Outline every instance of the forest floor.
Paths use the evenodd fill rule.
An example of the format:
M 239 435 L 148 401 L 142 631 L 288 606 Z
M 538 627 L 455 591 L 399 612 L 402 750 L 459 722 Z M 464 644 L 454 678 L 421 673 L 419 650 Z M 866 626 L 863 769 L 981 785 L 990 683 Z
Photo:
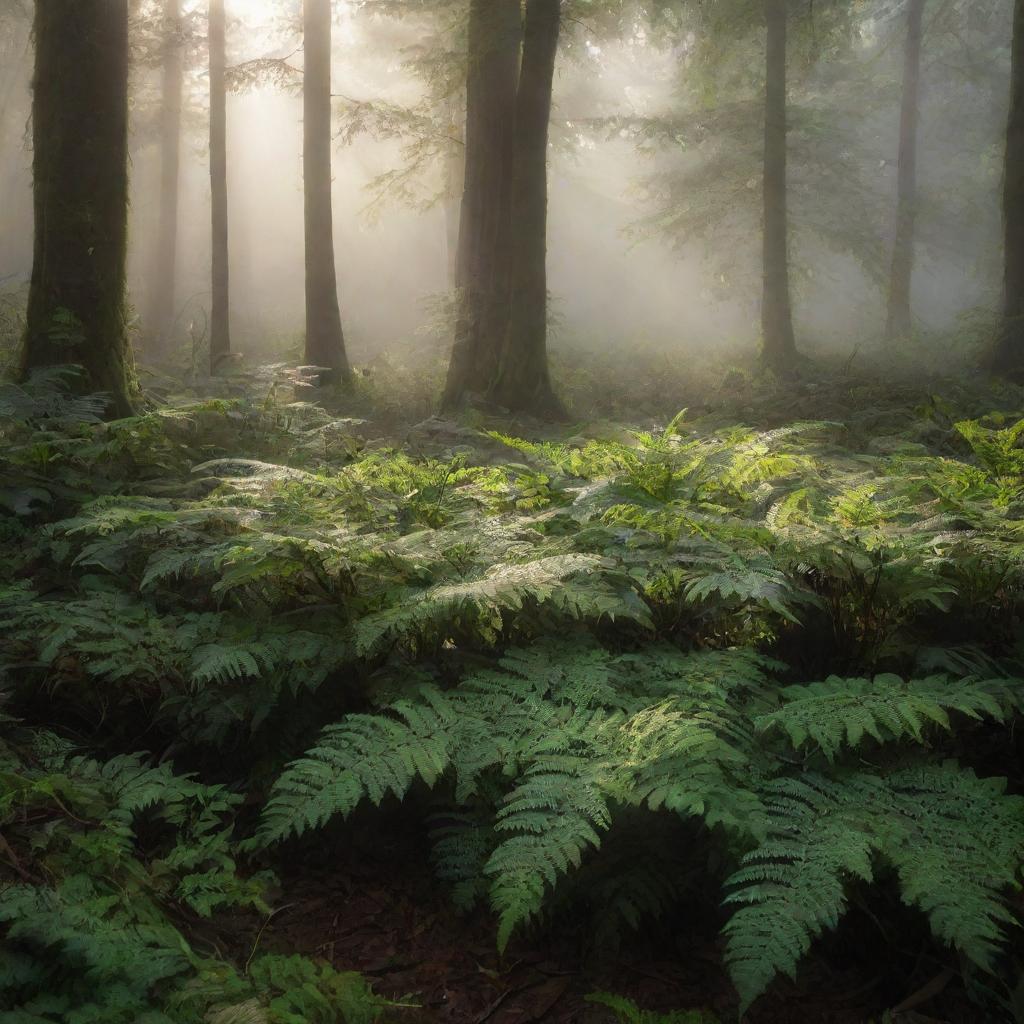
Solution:
M 1003 942 L 997 922 L 1024 915 L 1019 879 L 1024 855 L 1024 762 L 1018 713 L 1024 708 L 1024 389 L 1008 384 L 822 368 L 784 386 L 741 368 L 705 368 L 613 358 L 561 381 L 573 421 L 554 425 L 478 409 L 453 418 L 430 415 L 438 377 L 382 362 L 348 391 L 318 396 L 285 366 L 182 389 L 172 378 L 151 378 L 151 409 L 109 425 L 53 378 L 0 393 L 0 859 L 0 925 L 24 917 L 9 944 L 19 966 L 10 983 L 38 1020 L 135 1024 L 142 1007 L 163 1006 L 153 1024 L 334 1024 L 345 971 L 362 973 L 398 1024 L 607 1024 L 613 1017 L 588 995 L 613 992 L 660 1016 L 618 1016 L 626 1024 L 700 1024 L 733 1020 L 747 984 L 747 1024 L 980 1024 L 1024 1021 L 1020 929 L 990 964 L 970 943 Z M 425 750 L 381 747 L 335 791 L 287 787 L 295 765 L 312 765 L 335 723 L 374 718 L 385 737 L 422 696 L 502 730 L 477 703 L 480 675 L 515 722 L 507 761 L 458 760 L 465 738 L 453 730 L 438 773 Z M 580 809 L 561 790 L 587 780 L 584 831 L 515 880 L 533 903 L 511 920 L 504 954 L 494 939 L 510 914 L 490 863 L 508 841 L 503 806 L 551 760 L 550 732 L 583 721 L 556 752 L 581 757 L 552 787 L 556 825 Z M 890 831 L 867 839 L 876 875 L 840 846 L 806 862 L 819 891 L 806 898 L 788 857 L 758 852 L 782 786 L 796 793 L 809 777 L 852 796 L 851 836 L 877 813 Z M 759 980 L 744 983 L 724 927 L 742 915 L 722 903 L 751 849 L 790 886 L 757 941 Z M 458 817 L 486 833 L 484 855 L 439 879 L 439 832 Z M 667 706 L 665 776 L 640 789 L 630 756 L 659 772 L 661 761 L 629 745 Z M 772 938 L 796 919 L 799 968 L 789 981 L 786 947 Z M 513 829 L 513 844 L 551 825 L 534 819 Z M 480 788 L 461 798 L 453 781 L 476 771 Z M 676 794 L 711 766 L 710 790 Z M 884 846 L 911 821 L 909 849 Z M 457 911 L 451 896 L 460 885 L 476 904 Z M 810 708 L 821 720 L 786 719 L 792 707 Z M 916 771 L 908 802 L 895 781 Z M 12 1007 L 0 976 L 0 1013 Z
M 339 970 L 358 970 L 373 982 L 376 991 L 408 1008 L 395 1012 L 394 1024 L 608 1024 L 608 1010 L 587 1000 L 594 992 L 611 992 L 630 998 L 646 1009 L 668 1014 L 682 1007 L 707 1010 L 726 1022 L 735 1011 L 735 995 L 722 963 L 723 944 L 716 932 L 718 921 L 689 917 L 661 922 L 631 938 L 615 954 L 586 955 L 586 938 L 571 921 L 514 943 L 502 958 L 494 946 L 494 918 L 485 912 L 459 913 L 437 883 L 426 846 L 399 835 L 384 840 L 381 859 L 332 851 L 333 864 L 301 869 L 283 877 L 282 910 L 271 920 L 261 940 L 266 949 L 327 959 Z M 914 971 L 908 975 L 906 951 L 877 946 L 867 957 L 848 931 L 801 968 L 798 982 L 782 981 L 743 1019 L 748 1024 L 984 1024 L 997 1021 L 967 999 L 951 970 L 928 955 L 928 942 L 922 934 Z M 909 1007 L 898 1013 L 880 1011 L 879 1006 Z

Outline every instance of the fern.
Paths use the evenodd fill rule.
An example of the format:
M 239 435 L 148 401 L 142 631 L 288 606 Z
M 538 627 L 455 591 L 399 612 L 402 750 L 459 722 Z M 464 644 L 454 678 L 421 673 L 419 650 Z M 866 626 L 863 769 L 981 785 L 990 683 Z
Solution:
M 608 993 L 598 992 L 587 996 L 588 1001 L 605 1007 L 612 1011 L 615 1020 L 623 1024 L 717 1024 L 717 1018 L 704 1011 L 672 1011 L 665 1013 L 643 1010 L 633 1001 L 625 997 Z
M 389 793 L 401 799 L 417 776 L 432 785 L 445 770 L 451 757 L 449 732 L 454 728 L 455 710 L 441 693 L 424 689 L 418 703 L 398 702 L 392 706 L 392 716 L 351 715 L 345 722 L 325 730 L 319 745 L 290 767 L 278 781 L 273 795 L 265 807 L 259 838 L 264 843 L 276 842 L 323 825 L 335 815 L 347 816 L 364 798 L 378 804 Z
M 920 743 L 924 741 L 923 729 L 930 724 L 951 731 L 949 712 L 956 712 L 976 720 L 986 717 L 1003 722 L 1012 712 L 1024 709 L 1024 682 L 1011 679 L 976 680 L 970 677 L 958 680 L 937 676 L 906 682 L 894 675 L 878 675 L 874 680 L 830 678 L 824 682 L 786 688 L 782 691 L 783 707 L 759 718 L 755 722 L 759 730 L 782 729 L 797 748 L 814 742 L 831 762 L 844 744 L 854 748 L 868 735 L 879 743 L 892 742 L 910 736 Z
M 320 826 L 334 815 L 346 815 L 364 798 L 377 803 L 388 794 L 403 797 L 417 777 L 430 786 L 450 778 L 456 800 L 463 804 L 497 788 L 490 845 L 476 831 L 469 851 L 456 828 L 442 832 L 438 857 L 456 879 L 464 899 L 476 893 L 466 865 L 480 865 L 499 919 L 499 942 L 503 947 L 517 928 L 536 916 L 562 877 L 579 868 L 587 851 L 600 847 L 601 835 L 613 826 L 612 802 L 665 809 L 683 817 L 698 816 L 758 835 L 763 814 L 758 797 L 737 781 L 749 762 L 739 747 L 752 739 L 732 701 L 765 676 L 767 666 L 751 655 L 683 655 L 666 647 L 650 658 L 618 657 L 586 641 L 555 647 L 549 644 L 509 652 L 498 670 L 477 671 L 447 695 L 427 686 L 376 715 L 354 715 L 323 732 L 319 744 L 279 777 L 264 813 L 257 841 L 269 844 Z M 729 668 L 739 670 L 731 695 Z
M 520 611 L 526 603 L 547 607 L 572 619 L 624 618 L 648 624 L 649 618 L 645 607 L 628 587 L 615 586 L 614 577 L 604 578 L 599 570 L 609 568 L 594 556 L 564 555 L 540 559 L 532 562 L 496 566 L 480 578 L 460 583 L 442 583 L 425 591 L 410 593 L 403 603 L 394 605 L 383 612 L 362 618 L 355 627 L 353 638 L 354 649 L 362 656 L 370 656 L 401 639 L 434 634 L 453 623 L 467 622 L 487 640 L 494 642 L 503 625 L 503 613 Z
M 606 801 L 588 776 L 592 767 L 588 760 L 550 755 L 539 760 L 517 787 L 508 794 L 498 813 L 495 828 L 502 839 L 484 867 L 484 873 L 494 878 L 491 890 L 491 904 L 499 914 L 498 947 L 503 951 L 515 930 L 538 913 L 543 905 L 547 889 L 556 886 L 560 875 L 580 867 L 585 850 L 600 846 L 599 832 L 610 827 L 611 817 Z
M 742 905 L 727 925 L 727 960 L 745 1010 L 779 972 L 794 976 L 799 963 L 821 931 L 835 927 L 846 908 L 848 880 L 872 881 L 875 854 L 896 867 L 904 900 L 926 912 L 936 934 L 983 967 L 990 967 L 1005 925 L 1014 919 L 999 895 L 1014 882 L 1024 854 L 1024 798 L 1005 796 L 1003 780 L 984 780 L 952 764 L 925 764 L 898 770 L 886 776 L 858 772 L 833 778 L 814 775 L 776 780 L 765 792 L 771 826 L 765 842 L 745 858 L 745 865 L 731 877 L 729 902 Z

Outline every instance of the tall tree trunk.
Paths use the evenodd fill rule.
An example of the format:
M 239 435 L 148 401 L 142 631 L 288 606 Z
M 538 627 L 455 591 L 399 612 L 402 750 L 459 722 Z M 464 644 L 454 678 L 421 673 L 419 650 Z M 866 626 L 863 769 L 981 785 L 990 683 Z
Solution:
M 509 321 L 492 397 L 502 405 L 518 411 L 553 412 L 560 410 L 551 387 L 547 355 L 547 275 L 548 143 L 554 73 L 560 29 L 560 0 L 527 0 L 522 65 L 516 105 L 516 135 L 513 165 L 512 216 L 513 229 Z
M 457 271 L 460 222 L 460 202 L 464 188 L 465 160 L 465 148 L 460 121 L 463 104 L 453 99 L 447 105 L 448 127 L 451 140 L 445 160 L 445 189 L 443 205 L 445 233 L 444 239 L 448 290 L 454 292 L 457 286 Z
M 209 29 L 210 159 L 212 213 L 212 290 L 210 336 L 210 364 L 212 374 L 220 370 L 231 351 L 229 301 L 228 196 L 227 181 L 225 0 L 209 0 Z
M 992 367 L 996 372 L 1024 374 L 1024 0 L 1016 0 L 1013 27 L 1010 111 L 1006 139 L 1003 206 L 1005 247 L 1003 323 L 992 360 Z
M 465 152 L 465 180 L 461 211 L 456 279 L 459 302 L 454 342 L 443 402 L 448 409 L 462 404 L 473 395 L 486 395 L 495 380 L 508 318 L 511 253 L 511 196 L 515 109 L 522 32 L 520 0 L 470 0 Z
M 36 43 L 33 108 L 35 242 L 23 362 L 24 372 L 46 365 L 74 363 L 84 366 L 83 389 L 109 393 L 111 409 L 117 416 L 130 414 L 130 353 L 126 328 L 125 291 L 128 186 L 127 155 L 128 83 L 128 9 L 126 0 L 36 0 L 34 35 Z
M 305 359 L 307 364 L 326 368 L 320 379 L 323 384 L 350 380 L 352 375 L 346 353 L 338 297 L 333 231 L 331 146 L 331 53 L 332 23 L 331 0 L 304 0 L 304 171 L 305 227 L 306 337 Z
M 159 223 L 152 269 L 148 326 L 155 343 L 155 355 L 166 357 L 171 346 L 175 314 L 182 109 L 184 75 L 181 0 L 165 0 L 162 82 L 162 106 L 160 132 L 161 164 L 160 206 Z
M 27 12 L 23 15 L 19 12 L 12 25 L 7 47 L 0 55 L 0 195 L 8 200 L 0 209 L 0 235 L 5 235 L 24 220 L 16 192 L 27 177 L 22 166 L 24 120 L 19 123 L 10 115 L 17 114 L 19 107 L 15 100 L 25 78 L 32 51 L 31 22 Z M 20 258 L 23 245 L 9 246 L 10 236 L 5 239 L 6 259 Z
M 909 336 L 912 329 L 911 293 L 914 259 L 914 244 L 917 198 L 917 144 L 919 113 L 919 94 L 923 15 L 925 0 L 909 0 L 905 46 L 899 147 L 896 227 L 889 290 L 886 335 L 888 340 Z
M 787 21 L 786 0 L 764 0 L 767 27 L 765 113 L 763 260 L 764 285 L 762 311 L 763 355 L 765 363 L 777 372 L 792 373 L 796 357 L 796 351 L 791 308 L 788 255 L 787 168 L 787 99 L 786 95 Z

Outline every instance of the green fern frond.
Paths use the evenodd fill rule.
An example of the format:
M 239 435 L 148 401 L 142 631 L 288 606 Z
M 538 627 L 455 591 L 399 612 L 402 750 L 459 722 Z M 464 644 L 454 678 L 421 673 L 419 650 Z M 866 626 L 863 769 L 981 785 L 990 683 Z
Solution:
M 831 778 L 813 774 L 776 780 L 767 787 L 764 798 L 769 810 L 769 835 L 728 882 L 734 888 L 726 902 L 743 904 L 726 926 L 727 961 L 745 1010 L 780 972 L 792 976 L 814 939 L 826 929 L 835 927 L 846 908 L 846 884 L 851 880 L 872 881 L 872 856 L 880 856 L 897 868 L 904 900 L 926 912 L 936 934 L 986 969 L 1012 916 L 1000 894 L 1013 883 L 1024 855 L 1024 798 L 1005 796 L 1005 780 L 981 779 L 953 764 L 925 764 L 881 776 L 858 772 Z
M 843 745 L 855 747 L 868 735 L 881 744 L 908 737 L 923 743 L 923 731 L 929 724 L 947 730 L 951 728 L 949 713 L 955 712 L 976 720 L 986 717 L 1002 722 L 1010 712 L 1024 710 L 1024 681 L 1009 679 L 952 679 L 941 675 L 906 682 L 897 676 L 884 674 L 871 680 L 831 677 L 823 682 L 785 688 L 782 692 L 783 707 L 754 720 L 758 730 L 781 729 L 797 748 L 813 743 L 819 746 L 829 760 L 834 760 Z
M 401 799 L 417 776 L 432 786 L 446 769 L 451 758 L 451 735 L 454 723 L 454 710 L 441 692 L 424 690 L 422 703 L 397 702 L 389 716 L 354 715 L 324 731 L 319 744 L 303 758 L 293 763 L 277 781 L 265 809 L 258 837 L 261 843 L 270 845 L 324 824 L 335 815 L 347 816 L 364 797 L 378 805 L 389 792 Z
M 497 816 L 496 830 L 499 834 L 514 833 L 501 841 L 484 866 L 484 873 L 494 878 L 490 891 L 492 905 L 499 915 L 498 946 L 503 952 L 514 931 L 541 911 L 547 890 L 555 886 L 560 875 L 580 866 L 585 850 L 600 846 L 599 832 L 607 829 L 611 822 L 607 804 L 590 777 L 591 765 L 583 760 L 574 767 L 563 762 L 554 771 L 542 760 L 507 797 Z
M 706 1011 L 671 1011 L 663 1013 L 641 1009 L 634 1001 L 622 996 L 609 993 L 600 992 L 587 995 L 587 1001 L 606 1007 L 611 1010 L 619 1024 L 718 1024 L 718 1019 Z

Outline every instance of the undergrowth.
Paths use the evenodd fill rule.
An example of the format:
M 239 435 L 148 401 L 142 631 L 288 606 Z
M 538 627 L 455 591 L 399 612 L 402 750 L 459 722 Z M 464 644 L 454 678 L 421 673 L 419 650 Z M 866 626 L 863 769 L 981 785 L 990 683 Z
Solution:
M 831 376 L 784 393 L 727 376 L 693 414 L 645 408 L 645 430 L 600 423 L 553 432 L 473 418 L 462 425 L 434 421 L 379 437 L 371 423 L 318 406 L 296 377 L 278 367 L 235 382 L 233 399 L 179 396 L 133 419 L 103 424 L 99 400 L 70 398 L 68 369 L 0 389 L 0 677 L 2 1021 L 369 1021 L 390 1010 L 361 979 L 307 959 L 261 953 L 258 936 L 278 891 L 272 871 L 283 847 L 364 805 L 400 798 L 431 827 L 435 867 L 460 905 L 491 908 L 500 949 L 586 891 L 598 935 L 619 936 L 663 913 L 695 874 L 721 894 L 725 956 L 742 1012 L 801 962 L 877 879 L 920 915 L 988 1012 L 1009 1017 L 1021 956 L 1012 901 L 1024 861 L 1024 804 L 1016 725 L 1024 705 L 1024 396 L 961 383 L 933 389 Z M 698 1012 L 658 1018 L 617 997 L 600 997 L 623 1020 L 711 1020 Z M 671 846 L 652 822 L 668 817 L 696 826 L 691 847 Z M 243 920 L 253 942 L 230 946 Z

